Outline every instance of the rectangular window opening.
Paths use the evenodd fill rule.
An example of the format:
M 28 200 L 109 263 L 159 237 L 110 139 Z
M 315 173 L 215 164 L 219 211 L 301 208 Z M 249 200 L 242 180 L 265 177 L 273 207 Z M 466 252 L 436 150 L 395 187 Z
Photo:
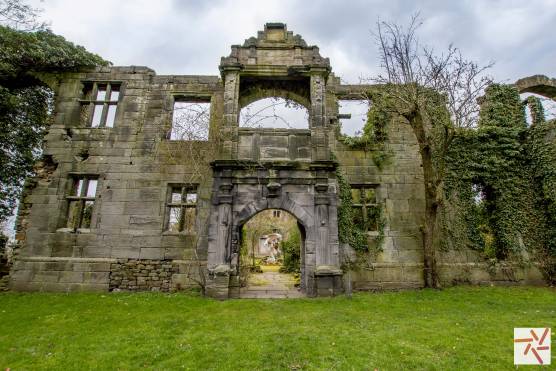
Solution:
M 172 127 L 168 136 L 169 140 L 184 141 L 206 141 L 209 139 L 210 117 L 210 101 L 191 100 L 181 99 L 176 99 L 173 106 Z
M 174 232 L 178 233 L 182 232 L 191 233 L 195 233 L 195 228 L 197 209 L 197 202 L 198 198 L 196 185 L 172 185 L 169 189 L 167 204 L 167 223 L 166 230 L 169 232 Z
M 352 136 L 360 136 L 362 133 L 367 120 L 367 115 L 369 108 L 369 100 L 338 100 L 339 118 L 341 126 L 340 132 L 345 135 Z
M 121 88 L 117 85 L 112 85 L 111 88 L 111 92 L 110 101 L 113 102 L 117 102 L 119 98 L 119 88 Z
M 83 176 L 74 178 L 72 188 L 70 194 L 67 198 L 68 202 L 68 212 L 67 216 L 66 227 L 75 231 L 80 228 L 91 229 L 92 221 L 93 211 L 96 198 L 96 194 L 98 181 L 96 176 Z
M 376 185 L 351 185 L 352 204 L 354 215 L 354 223 L 368 232 L 373 232 L 378 231 L 381 216 L 380 213 L 380 208 L 377 202 L 376 195 Z
M 99 127 L 101 124 L 102 116 L 104 108 L 104 105 L 102 104 L 97 104 L 95 105 L 94 106 L 93 117 L 91 125 L 93 127 Z
M 116 120 L 117 106 L 120 97 L 121 83 L 100 83 L 94 82 L 92 83 L 86 83 L 85 86 L 84 101 L 82 101 L 85 105 L 89 104 L 89 113 L 85 113 L 85 117 L 90 117 L 89 125 L 93 128 L 113 128 Z
M 108 107 L 108 111 L 106 119 L 106 127 L 113 127 L 114 125 L 115 118 L 116 114 L 116 105 L 109 105 Z

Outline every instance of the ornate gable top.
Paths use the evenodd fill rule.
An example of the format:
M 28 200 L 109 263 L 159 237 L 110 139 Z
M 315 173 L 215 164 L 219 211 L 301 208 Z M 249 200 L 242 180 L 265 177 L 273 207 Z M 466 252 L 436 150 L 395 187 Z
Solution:
M 240 70 L 258 74 L 271 73 L 290 73 L 292 68 L 299 72 L 300 68 L 306 71 L 320 69 L 326 74 L 331 71 L 329 59 L 321 57 L 318 46 L 308 46 L 301 36 L 289 31 L 284 23 L 266 23 L 263 31 L 258 32 L 257 37 L 246 39 L 243 45 L 232 45 L 230 55 L 221 59 L 220 68 L 221 72 L 228 70 Z
M 246 39 L 242 46 L 247 47 L 255 46 L 256 47 L 274 47 L 278 46 L 295 47 L 308 47 L 307 44 L 299 34 L 294 35 L 292 31 L 288 31 L 285 23 L 266 23 L 263 31 L 258 31 L 257 38 L 253 37 Z

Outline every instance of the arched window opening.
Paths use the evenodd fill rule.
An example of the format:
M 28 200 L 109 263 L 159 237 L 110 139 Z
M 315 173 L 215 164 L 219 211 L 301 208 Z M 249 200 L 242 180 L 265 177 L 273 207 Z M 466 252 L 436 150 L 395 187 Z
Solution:
M 352 136 L 360 136 L 367 120 L 367 115 L 369 108 L 369 100 L 339 100 L 338 103 L 340 118 L 340 132 L 345 135 Z
M 292 100 L 287 100 L 280 97 L 272 97 L 258 100 L 242 108 L 240 112 L 239 126 L 245 128 L 272 128 L 295 129 L 307 129 L 309 120 L 309 112 L 304 106 Z
M 532 96 L 538 98 L 540 101 L 544 112 L 544 116 L 547 121 L 550 120 L 556 119 L 556 101 L 553 100 L 538 94 L 532 93 L 521 93 L 520 96 L 521 100 L 525 102 L 528 98 Z M 525 108 L 526 121 L 529 127 L 533 124 L 533 118 L 530 107 L 526 103 Z

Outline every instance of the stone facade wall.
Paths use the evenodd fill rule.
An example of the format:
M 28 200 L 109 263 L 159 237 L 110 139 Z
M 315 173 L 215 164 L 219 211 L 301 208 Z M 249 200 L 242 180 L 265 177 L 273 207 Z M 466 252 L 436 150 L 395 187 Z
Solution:
M 424 286 L 423 267 L 423 253 L 421 227 L 424 221 L 425 200 L 422 167 L 416 138 L 410 126 L 403 123 L 393 121 L 387 127 L 387 138 L 385 150 L 390 158 L 379 169 L 372 159 L 372 153 L 350 149 L 336 140 L 331 141 L 330 146 L 334 148 L 342 172 L 350 184 L 363 184 L 376 185 L 376 194 L 377 202 L 382 205 L 385 217 L 384 238 L 379 253 L 359 263 L 358 268 L 351 272 L 353 290 L 418 288 Z M 535 265 L 527 267 L 509 266 L 489 266 L 478 252 L 468 250 L 461 251 L 441 251 L 438 255 L 439 278 L 442 286 L 448 286 L 465 283 L 470 284 L 523 284 L 544 285 L 542 275 Z M 335 107 L 338 99 L 360 99 L 369 86 L 359 85 L 343 85 L 332 79 L 329 83 L 329 107 Z M 348 247 L 345 252 L 353 258 L 353 252 Z M 338 115 L 336 110 L 331 116 Z
M 176 96 L 188 96 L 192 91 L 211 100 L 213 118 L 211 124 L 218 125 L 221 108 L 221 86 L 218 77 L 190 76 L 156 76 L 152 70 L 142 67 L 111 67 L 89 72 L 66 74 L 57 89 L 54 121 L 45 139 L 44 156 L 52 163 L 46 176 L 43 172 L 28 182 L 18 217 L 16 263 L 10 286 L 16 289 L 30 289 L 67 290 L 68 283 L 91 284 L 91 289 L 108 289 L 108 278 L 81 279 L 72 266 L 82 260 L 101 259 L 136 259 L 185 260 L 192 259 L 197 240 L 206 240 L 206 222 L 210 193 L 210 184 L 200 184 L 178 143 L 165 139 L 171 124 L 173 103 Z M 198 183 L 197 227 L 194 233 L 183 232 L 175 233 L 165 231 L 166 215 L 166 202 L 170 185 L 186 183 Z M 83 114 L 85 84 L 93 81 L 122 83 L 114 128 L 89 128 L 90 117 Z M 74 230 L 66 228 L 68 212 L 68 197 L 74 180 L 82 176 L 95 176 L 98 182 L 90 228 Z M 211 172 L 208 163 L 197 164 L 197 172 Z M 200 249 L 197 259 L 202 261 L 207 252 Z M 55 262 L 36 262 L 36 259 L 55 259 Z M 60 277 L 62 271 L 75 278 Z M 208 142 L 198 142 L 198 147 L 208 146 Z M 38 285 L 42 281 L 49 285 Z M 99 272 L 90 267 L 91 272 Z
M 320 56 L 317 47 L 310 46 L 279 24 L 273 24 L 241 46 L 233 46 L 230 56 L 223 58 L 220 67 L 222 76 L 159 76 L 146 67 L 108 67 L 58 76 L 54 120 L 45 139 L 43 161 L 37 165 L 37 176 L 27 182 L 18 217 L 16 258 L 10 277 L 10 288 L 18 290 L 74 291 L 79 290 L 179 290 L 207 278 L 209 295 L 222 298 L 233 297 L 237 292 L 238 230 L 248 218 L 266 208 L 280 208 L 292 213 L 305 228 L 302 281 L 308 296 L 336 295 L 342 292 L 341 255 L 350 253 L 339 246 L 337 226 L 337 185 L 334 167 L 339 167 L 351 184 L 375 185 L 377 201 L 384 207 L 386 221 L 382 251 L 351 275 L 354 289 L 390 289 L 423 287 L 421 228 L 424 206 L 423 176 L 415 137 L 409 126 L 394 122 L 389 127 L 387 147 L 392 160 L 380 170 L 373 162 L 370 153 L 348 149 L 337 140 L 338 99 L 357 99 L 368 85 L 344 85 L 332 74 L 328 59 Z M 243 104 L 277 94 L 305 105 L 309 112 L 308 128 L 303 130 L 242 129 L 238 127 L 238 114 Z M 538 282 L 534 266 L 505 280 L 508 271 L 496 266 L 489 271 L 483 260 L 470 252 L 461 252 L 458 256 L 443 255 L 440 262 L 442 281 L 447 284 L 462 282 Z M 210 141 L 183 142 L 168 140 L 174 100 L 186 98 L 211 102 Z M 197 195 L 195 227 L 192 231 L 168 232 L 168 203 L 171 187 L 180 184 L 196 185 Z M 97 83 L 121 84 L 114 127 L 91 128 L 92 102 L 87 99 L 87 88 Z M 98 181 L 89 228 L 68 229 L 70 195 L 76 179 L 90 176 Z M 192 159 L 191 151 L 202 155 Z
M 15 260 L 10 279 L 10 287 L 15 290 L 22 291 L 56 291 L 60 292 L 77 291 L 107 291 L 109 287 L 110 264 L 115 261 L 114 259 L 100 258 L 45 257 L 34 256 Z

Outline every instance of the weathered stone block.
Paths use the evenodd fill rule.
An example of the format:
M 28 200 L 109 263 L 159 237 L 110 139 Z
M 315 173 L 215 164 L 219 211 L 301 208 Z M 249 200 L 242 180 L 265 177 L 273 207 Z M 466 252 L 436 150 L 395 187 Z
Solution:
M 61 272 L 60 273 L 59 278 L 59 282 L 62 283 L 82 283 L 83 281 L 83 273 L 81 272 L 65 271 Z
M 108 284 L 110 272 L 84 272 L 83 275 L 83 283 L 102 284 Z

